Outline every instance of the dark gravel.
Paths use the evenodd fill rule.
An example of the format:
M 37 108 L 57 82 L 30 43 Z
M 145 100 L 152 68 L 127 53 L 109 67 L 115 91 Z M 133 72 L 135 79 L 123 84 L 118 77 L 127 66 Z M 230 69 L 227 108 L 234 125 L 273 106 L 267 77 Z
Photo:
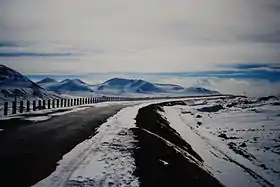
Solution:
M 173 186 L 180 187 L 191 186 L 189 187 L 224 186 L 209 173 L 201 168 L 203 164 L 203 160 L 191 147 L 187 142 L 185 142 L 175 130 L 169 126 L 169 122 L 156 112 L 164 110 L 160 107 L 164 105 L 169 106 L 180 104 L 184 106 L 184 103 L 173 102 L 166 103 L 157 105 L 151 105 L 140 109 L 136 118 L 136 126 L 133 130 L 136 140 L 136 149 L 134 150 L 134 154 L 136 165 L 135 175 L 139 177 L 140 185 L 142 187 L 150 187 L 155 186 L 168 187 Z M 168 144 L 165 140 L 169 142 Z

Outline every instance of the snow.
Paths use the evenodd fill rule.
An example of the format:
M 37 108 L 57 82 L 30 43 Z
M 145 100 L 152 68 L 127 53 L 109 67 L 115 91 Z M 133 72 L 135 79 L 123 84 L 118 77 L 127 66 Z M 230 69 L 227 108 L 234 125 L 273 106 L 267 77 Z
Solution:
M 50 116 L 34 116 L 36 117 L 31 117 L 25 118 L 25 120 L 30 121 L 37 122 L 41 121 L 45 121 L 51 118 Z
M 78 182 L 84 184 L 84 183 L 91 184 L 95 184 L 92 186 L 106 186 L 106 184 L 112 184 L 112 186 L 139 186 L 138 180 L 133 176 L 133 172 L 135 169 L 134 160 L 131 154 L 132 149 L 134 145 L 134 140 L 132 136 L 132 133 L 129 129 L 133 127 L 135 122 L 133 118 L 136 116 L 139 107 L 130 107 L 123 110 L 102 126 L 99 130 L 98 137 L 97 135 L 94 139 L 98 141 L 94 141 L 95 146 L 94 153 L 88 156 L 79 166 L 73 173 L 70 178 L 70 183 L 74 184 Z
M 83 110 L 90 108 L 91 107 L 77 107 L 79 108 L 75 108 L 71 110 L 63 112 L 59 112 L 51 114 L 48 115 L 52 116 L 58 116 L 65 115 L 66 114 L 75 112 Z
M 192 147 L 203 159 L 205 169 L 209 171 L 219 180 L 227 186 L 271 186 L 280 184 L 280 167 L 279 152 L 277 155 L 277 147 L 279 147 L 279 106 L 273 106 L 271 102 L 258 102 L 251 104 L 244 104 L 241 101 L 236 107 L 230 108 L 226 107 L 226 104 L 237 101 L 228 99 L 224 101 L 219 99 L 209 100 L 191 101 L 192 105 L 182 106 L 164 107 L 165 112 L 161 112 L 161 115 L 165 116 L 170 123 L 170 126 L 174 128 Z M 212 106 L 220 104 L 225 108 L 216 112 L 199 112 L 199 108 Z M 248 158 L 236 153 L 229 145 L 235 143 L 237 148 L 249 156 Z M 217 136 L 224 132 L 230 139 L 222 139 Z M 246 147 L 239 147 L 245 142 Z M 196 118 L 199 114 L 202 118 Z M 201 121 L 201 125 L 197 124 Z M 257 141 L 253 140 L 257 137 Z

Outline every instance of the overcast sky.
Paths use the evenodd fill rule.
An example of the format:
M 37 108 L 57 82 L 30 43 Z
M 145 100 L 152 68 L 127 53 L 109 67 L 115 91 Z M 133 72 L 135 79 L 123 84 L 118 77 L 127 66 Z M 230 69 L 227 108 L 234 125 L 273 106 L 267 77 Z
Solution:
M 8 66 L 28 75 L 73 75 L 82 76 L 86 74 L 116 72 L 123 74 L 123 72 L 153 73 L 192 72 L 198 75 L 192 75 L 172 74 L 164 75 L 165 79 L 154 73 L 152 79 L 158 82 L 178 80 L 183 84 L 187 84 L 187 79 L 197 82 L 208 77 L 216 82 L 223 81 L 246 81 L 252 86 L 256 82 L 267 87 L 268 83 L 274 91 L 279 81 L 276 77 L 280 77 L 280 0 L 205 0 L 201 1 L 189 0 L 117 0 L 113 1 L 103 0 L 0 0 L 0 63 Z M 229 76 L 213 76 L 213 72 L 223 72 Z M 245 72 L 246 76 L 239 77 L 236 74 Z M 95 80 L 89 80 L 93 82 L 99 80 L 95 74 Z M 238 92 L 243 92 L 244 88 L 238 88 Z M 257 72 L 256 77 L 251 74 Z

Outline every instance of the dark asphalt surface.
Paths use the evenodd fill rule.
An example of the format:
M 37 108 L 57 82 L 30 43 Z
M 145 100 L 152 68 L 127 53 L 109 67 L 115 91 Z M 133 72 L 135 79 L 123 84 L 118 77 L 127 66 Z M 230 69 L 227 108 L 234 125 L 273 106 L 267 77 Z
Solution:
M 0 121 L 2 128 L 6 125 L 12 125 L 14 127 L 0 132 L 0 176 L 1 186 L 6 187 L 11 187 L 15 186 L 19 187 L 23 187 L 32 185 L 51 174 L 55 169 L 58 161 L 68 152 L 78 144 L 86 139 L 95 135 L 98 127 L 105 122 L 107 118 L 111 117 L 123 108 L 127 107 L 128 105 L 115 104 L 101 107 L 91 107 L 87 109 L 66 114 L 61 116 L 53 117 L 47 121 L 37 122 L 26 122 L 19 120 L 9 121 Z

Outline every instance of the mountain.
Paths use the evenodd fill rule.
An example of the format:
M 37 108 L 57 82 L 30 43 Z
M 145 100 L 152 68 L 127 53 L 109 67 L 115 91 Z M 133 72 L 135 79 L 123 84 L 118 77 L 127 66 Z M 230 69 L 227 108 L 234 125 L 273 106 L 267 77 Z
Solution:
M 220 94 L 220 93 L 216 91 L 203 88 L 199 87 L 191 87 L 184 89 L 184 92 L 192 94 L 192 93 L 195 94 L 202 94 L 200 95 L 207 94 Z
M 95 91 L 97 92 L 108 93 L 116 91 L 120 93 L 156 93 L 161 92 L 163 91 L 154 84 L 146 81 L 140 80 L 122 79 L 118 78 L 114 78 L 95 86 L 95 88 L 98 88 Z
M 215 94 L 219 94 L 219 92 L 198 87 L 193 87 L 185 88 L 181 86 L 173 84 L 162 84 L 152 83 L 147 81 L 141 80 L 129 79 L 113 78 L 102 83 L 91 87 L 96 93 L 111 94 L 147 94 L 147 95 L 151 94 L 156 95 L 154 94 L 161 95 L 200 95 L 204 94 L 206 95 Z
M 178 91 L 186 89 L 185 88 L 181 86 L 172 84 L 156 84 L 157 86 L 167 91 Z
M 36 82 L 38 85 L 42 84 L 46 84 L 49 83 L 47 84 L 52 83 L 57 83 L 57 80 L 50 78 L 46 77 L 48 78 L 45 78 L 40 81 Z
M 52 91 L 57 93 L 70 94 L 74 94 L 75 95 L 79 94 L 86 95 L 84 94 L 97 95 L 114 95 L 133 96 L 160 95 L 164 96 L 175 95 L 203 95 L 218 94 L 218 92 L 198 87 L 193 87 L 185 88 L 181 86 L 173 84 L 161 84 L 153 83 L 139 79 L 135 79 L 113 78 L 108 80 L 102 83 L 95 85 L 90 85 L 79 79 L 66 79 L 60 82 L 50 78 L 46 78 L 38 82 L 38 84 L 47 90 Z
M 55 80 L 53 79 L 47 78 L 38 82 L 38 84 L 47 90 L 52 91 L 57 93 L 61 93 L 78 92 L 92 92 L 92 89 L 86 83 L 81 80 L 77 79 L 66 79 L 60 82 L 58 82 Z
M 41 99 L 50 98 L 55 98 L 60 96 L 48 92 L 37 84 L 33 82 L 29 79 L 23 75 L 16 71 L 3 65 L 0 65 L 0 102 L 6 101 L 13 100 L 15 96 L 16 95 L 18 99 L 24 99 L 43 98 Z

